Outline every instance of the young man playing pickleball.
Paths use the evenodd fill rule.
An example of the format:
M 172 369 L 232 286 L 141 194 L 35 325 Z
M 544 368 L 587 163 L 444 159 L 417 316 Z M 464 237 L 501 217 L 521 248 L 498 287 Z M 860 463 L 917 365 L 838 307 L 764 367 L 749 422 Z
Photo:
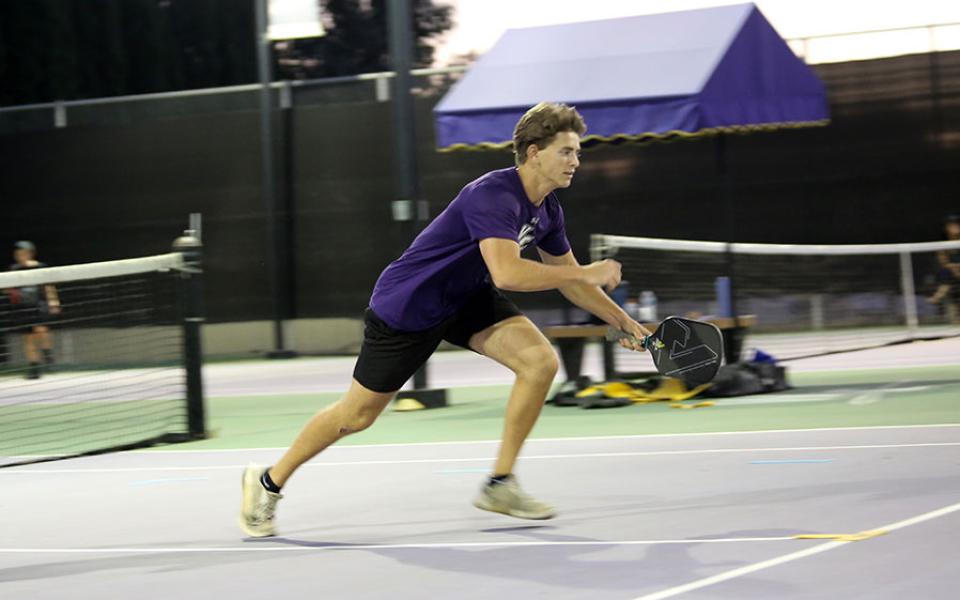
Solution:
M 570 301 L 612 325 L 641 339 L 650 333 L 609 298 L 601 288 L 613 289 L 621 280 L 621 265 L 609 259 L 581 267 L 572 253 L 565 232 L 562 208 L 553 190 L 568 187 L 579 164 L 580 138 L 587 128 L 577 110 L 562 104 L 542 103 L 529 110 L 516 125 L 513 138 L 517 166 L 490 172 L 466 185 L 448 207 L 425 228 L 406 251 L 380 274 L 365 314 L 364 338 L 349 390 L 338 402 L 314 415 L 282 458 L 269 469 L 250 465 L 243 474 L 243 496 L 240 526 L 247 535 L 258 537 L 274 535 L 274 513 L 281 489 L 296 469 L 339 439 L 370 427 L 398 391 L 444 340 L 485 355 L 511 369 L 517 375 L 506 410 L 503 435 L 493 471 L 474 503 L 478 508 L 527 519 L 549 519 L 556 513 L 553 508 L 523 492 L 513 474 L 516 459 L 541 410 L 558 369 L 558 358 L 546 337 L 498 289 L 525 292 L 559 289 Z M 542 262 L 521 258 L 521 249 L 535 243 Z M 623 340 L 621 344 L 633 350 L 641 349 L 635 341 Z

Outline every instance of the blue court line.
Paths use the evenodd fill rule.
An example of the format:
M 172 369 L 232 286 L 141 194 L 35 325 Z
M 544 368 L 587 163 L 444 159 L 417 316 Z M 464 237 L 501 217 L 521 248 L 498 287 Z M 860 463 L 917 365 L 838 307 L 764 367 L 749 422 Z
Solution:
M 751 464 L 794 464 L 817 463 L 823 463 L 832 462 L 834 459 L 782 459 L 780 460 L 757 460 L 751 461 Z
M 129 482 L 129 486 L 142 486 L 169 483 L 187 482 L 208 480 L 208 477 L 183 477 L 179 478 L 167 478 L 143 480 Z

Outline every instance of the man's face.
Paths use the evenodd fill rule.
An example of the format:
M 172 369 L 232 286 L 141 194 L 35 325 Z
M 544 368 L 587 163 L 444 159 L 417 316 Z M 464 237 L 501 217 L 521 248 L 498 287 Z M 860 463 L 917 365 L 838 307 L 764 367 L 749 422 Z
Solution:
M 549 145 L 537 151 L 534 158 L 540 174 L 558 188 L 566 188 L 571 184 L 573 176 L 580 163 L 580 142 L 578 134 L 574 132 L 560 132 Z
M 960 239 L 960 222 L 951 221 L 951 222 L 946 223 L 945 228 L 947 236 L 951 239 Z
M 25 264 L 33 259 L 33 251 L 27 249 L 19 248 L 14 250 L 14 259 L 16 263 L 21 264 Z

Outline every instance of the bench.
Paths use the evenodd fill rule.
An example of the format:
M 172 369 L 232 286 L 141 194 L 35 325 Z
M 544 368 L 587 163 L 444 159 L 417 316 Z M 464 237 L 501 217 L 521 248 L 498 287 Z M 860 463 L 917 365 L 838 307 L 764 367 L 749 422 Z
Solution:
M 623 377 L 624 373 L 618 373 L 615 362 L 614 349 L 617 343 L 605 341 L 608 325 L 557 325 L 543 327 L 542 332 L 557 344 L 568 381 L 575 381 L 581 376 L 583 351 L 587 340 L 597 338 L 603 342 L 603 360 L 604 376 L 607 381 Z M 725 359 L 727 363 L 735 362 L 739 358 L 742 347 L 743 332 L 757 323 L 756 315 L 743 315 L 736 319 L 729 317 L 704 319 L 720 328 L 723 335 Z M 653 332 L 660 323 L 642 323 L 649 330 Z

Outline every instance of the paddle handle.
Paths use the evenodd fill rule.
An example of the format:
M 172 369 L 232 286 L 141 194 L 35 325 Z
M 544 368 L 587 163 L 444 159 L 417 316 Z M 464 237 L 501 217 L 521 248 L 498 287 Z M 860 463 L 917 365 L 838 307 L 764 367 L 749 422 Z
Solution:
M 606 336 L 606 341 L 618 341 L 622 339 L 626 339 L 640 341 L 641 347 L 646 349 L 651 336 L 645 336 L 641 339 L 637 338 L 637 337 L 611 326 L 607 331 Z

